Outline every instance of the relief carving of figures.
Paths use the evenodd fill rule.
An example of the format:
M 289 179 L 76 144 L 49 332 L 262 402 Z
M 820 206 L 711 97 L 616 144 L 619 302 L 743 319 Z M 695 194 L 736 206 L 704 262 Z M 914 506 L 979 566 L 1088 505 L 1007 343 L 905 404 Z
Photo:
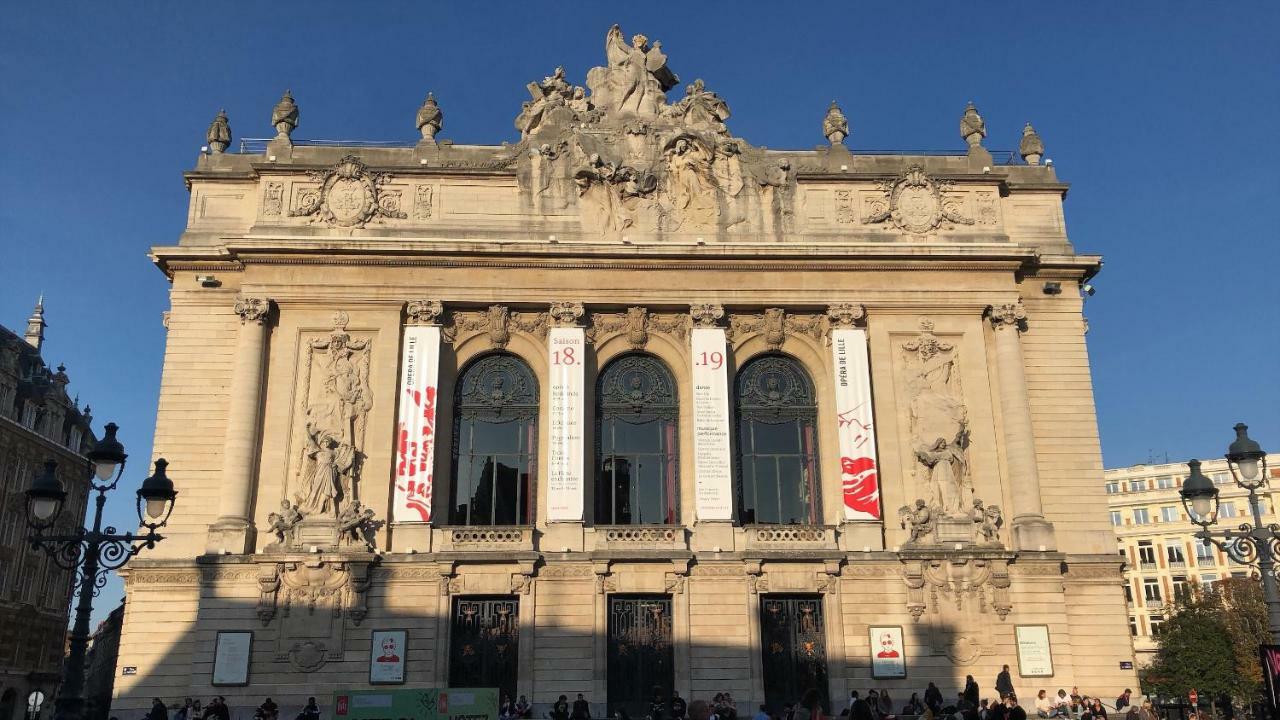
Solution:
M 974 225 L 974 220 L 962 214 L 960 199 L 943 194 L 951 188 L 952 182 L 931 179 L 921 166 L 915 164 L 893 180 L 878 183 L 879 190 L 884 194 L 884 200 L 871 202 L 871 212 L 861 220 L 867 224 L 876 224 L 889 221 L 898 229 L 911 234 L 921 235 L 939 228 L 944 221 L 965 225 Z
M 615 237 L 635 224 L 642 213 L 653 208 L 652 196 L 658 184 L 656 177 L 649 172 L 605 161 L 596 153 L 588 158 L 586 165 L 575 173 L 574 181 L 578 189 L 579 207 L 583 227 L 588 230 L 595 229 L 604 237 Z
M 731 316 L 728 339 L 743 338 L 755 334 L 762 334 L 765 342 L 771 350 L 778 350 L 784 345 L 788 335 L 807 335 L 815 339 L 820 339 L 824 332 L 822 317 L 815 315 L 794 315 L 786 313 L 782 308 L 767 308 L 763 314 L 746 316 L 738 315 Z
M 336 519 L 345 504 L 355 499 L 365 424 L 373 401 L 369 380 L 370 341 L 354 339 L 344 330 L 349 320 L 345 312 L 338 311 L 334 317 L 334 329 L 327 338 L 310 341 L 306 346 L 302 408 L 306 440 L 295 492 L 299 510 L 305 515 L 329 515 Z
M 679 137 L 668 146 L 664 153 L 666 169 L 666 182 L 663 188 L 664 204 L 669 205 L 668 229 L 673 230 L 713 227 L 720 213 L 716 195 L 717 184 L 712 172 L 712 162 L 715 157 L 714 151 L 698 139 L 691 137 Z
M 454 312 L 452 325 L 445 327 L 442 334 L 446 342 L 455 342 L 458 333 L 486 332 L 490 342 L 495 348 L 504 349 L 509 342 L 513 331 L 519 331 L 534 335 L 542 339 L 547 335 L 548 313 L 512 312 L 504 305 L 493 305 L 484 311 Z
M 313 222 L 323 222 L 331 226 L 346 227 L 363 227 L 371 220 L 383 218 L 405 219 L 407 215 L 401 211 L 398 195 L 383 196 L 384 186 L 392 179 L 388 173 L 371 173 L 356 155 L 346 155 L 332 168 L 322 171 L 308 171 L 308 177 L 321 184 L 318 190 L 300 194 L 298 207 L 290 210 L 289 215 L 295 217 L 312 217 Z
M 954 345 L 933 335 L 933 321 L 921 319 L 919 336 L 902 344 L 908 376 L 905 384 L 913 452 L 917 462 L 915 470 L 917 481 L 929 491 L 930 505 L 937 512 L 949 517 L 967 517 L 972 496 L 972 490 L 967 453 L 969 438 L 968 418 L 956 365 L 957 355 Z
M 651 47 L 646 36 L 640 34 L 634 35 L 629 46 L 626 42 L 620 26 L 615 24 L 608 31 L 605 43 L 607 66 L 592 69 L 587 76 L 587 85 L 592 91 L 591 98 L 595 105 L 609 112 L 634 114 L 644 116 L 656 116 L 665 102 L 665 92 L 677 84 L 680 79 L 667 67 L 667 59 L 657 41 Z
M 608 336 L 619 333 L 625 333 L 628 342 L 633 349 L 642 349 L 647 345 L 650 331 L 668 334 L 683 342 L 687 334 L 690 316 L 681 314 L 667 316 L 651 313 L 645 307 L 630 307 L 625 314 L 592 314 L 591 342 L 599 342 Z

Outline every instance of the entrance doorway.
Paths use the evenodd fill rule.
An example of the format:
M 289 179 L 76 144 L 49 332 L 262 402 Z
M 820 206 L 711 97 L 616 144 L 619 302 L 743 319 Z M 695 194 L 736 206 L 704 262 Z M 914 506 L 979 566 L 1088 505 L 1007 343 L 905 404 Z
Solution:
M 515 596 L 474 596 L 454 598 L 451 624 L 449 686 L 456 688 L 496 688 L 510 697 L 515 698 L 518 668 L 519 598 Z
M 765 700 L 771 712 L 780 712 L 785 703 L 801 701 L 809 690 L 815 690 L 824 708 L 828 712 L 829 694 L 822 595 L 762 595 L 760 603 L 761 649 Z
M 672 603 L 670 595 L 610 595 L 608 601 L 608 712 L 612 715 L 618 709 L 625 710 L 630 717 L 644 717 L 648 712 L 655 687 L 664 701 L 670 699 L 674 684 L 674 660 L 672 638 Z

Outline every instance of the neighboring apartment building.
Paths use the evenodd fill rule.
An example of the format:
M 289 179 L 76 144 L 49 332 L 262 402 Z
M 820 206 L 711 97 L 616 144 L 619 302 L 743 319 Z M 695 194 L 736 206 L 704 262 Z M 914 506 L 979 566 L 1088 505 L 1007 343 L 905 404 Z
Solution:
M 1185 463 L 1164 463 L 1106 470 L 1104 474 L 1111 519 L 1118 539 L 1120 555 L 1125 558 L 1126 597 L 1129 610 L 1129 624 L 1138 663 L 1148 665 L 1156 649 L 1156 639 L 1174 598 L 1192 583 L 1209 584 L 1248 572 L 1248 566 L 1233 561 L 1217 547 L 1207 546 L 1193 536 L 1199 529 L 1188 517 L 1178 494 L 1189 470 Z M 1219 526 L 1229 526 L 1252 521 L 1247 492 L 1235 484 L 1225 459 L 1204 459 L 1201 470 L 1220 488 Z M 1273 484 L 1259 491 L 1264 523 L 1280 522 L 1276 512 L 1277 487 Z M 1271 479 L 1280 479 L 1280 455 L 1272 454 L 1266 459 Z
M 52 371 L 40 355 L 45 323 L 42 302 L 37 304 L 22 337 L 0 325 L 0 720 L 22 717 L 28 694 L 37 689 L 52 699 L 60 675 L 68 617 L 72 574 L 57 567 L 44 553 L 30 549 L 24 492 L 47 459 L 58 461 L 58 475 L 69 495 L 55 530 L 67 531 L 84 521 L 89 475 L 86 453 L 93 447 L 89 408 L 80 409 L 67 393 L 69 379 L 62 365 Z
M 84 693 L 86 701 L 85 716 L 86 720 L 108 720 L 124 614 L 124 601 L 110 612 L 105 620 L 101 621 L 89 639 L 89 646 L 85 661 L 85 684 Z

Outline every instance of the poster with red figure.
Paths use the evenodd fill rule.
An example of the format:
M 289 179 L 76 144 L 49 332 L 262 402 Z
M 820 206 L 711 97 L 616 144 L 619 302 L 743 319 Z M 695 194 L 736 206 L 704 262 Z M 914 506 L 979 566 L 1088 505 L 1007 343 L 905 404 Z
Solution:
M 880 498 L 866 331 L 860 328 L 835 328 L 831 332 L 835 386 L 835 407 L 841 464 L 844 516 L 848 520 L 876 520 L 882 517 Z
M 395 446 L 395 490 L 391 519 L 397 523 L 429 523 L 432 519 L 432 493 L 436 435 L 435 431 L 440 339 L 440 328 L 436 326 L 409 326 L 404 329 Z

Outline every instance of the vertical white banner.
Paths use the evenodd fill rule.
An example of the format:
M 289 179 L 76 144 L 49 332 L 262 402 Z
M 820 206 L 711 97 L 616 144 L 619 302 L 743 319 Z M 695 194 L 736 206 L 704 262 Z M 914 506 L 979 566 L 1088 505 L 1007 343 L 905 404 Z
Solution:
M 722 328 L 693 328 L 691 337 L 693 394 L 694 466 L 696 501 L 696 515 L 699 520 L 732 520 L 733 507 L 727 372 L 725 365 L 726 336 Z
M 585 334 L 582 328 L 550 328 L 548 340 L 550 375 L 549 405 L 548 498 L 548 520 L 552 522 L 563 521 L 583 521 L 585 479 L 584 454 L 584 372 Z
M 440 328 L 436 326 L 409 326 L 404 328 L 396 440 L 397 459 L 395 469 L 393 507 L 390 515 L 394 523 L 429 523 L 432 518 L 432 502 L 434 459 L 437 437 L 435 432 L 440 340 Z
M 835 407 L 837 416 L 844 508 L 844 517 L 849 520 L 878 519 L 882 517 L 880 502 L 869 363 L 866 331 L 858 328 L 838 328 L 831 331 L 835 378 Z

